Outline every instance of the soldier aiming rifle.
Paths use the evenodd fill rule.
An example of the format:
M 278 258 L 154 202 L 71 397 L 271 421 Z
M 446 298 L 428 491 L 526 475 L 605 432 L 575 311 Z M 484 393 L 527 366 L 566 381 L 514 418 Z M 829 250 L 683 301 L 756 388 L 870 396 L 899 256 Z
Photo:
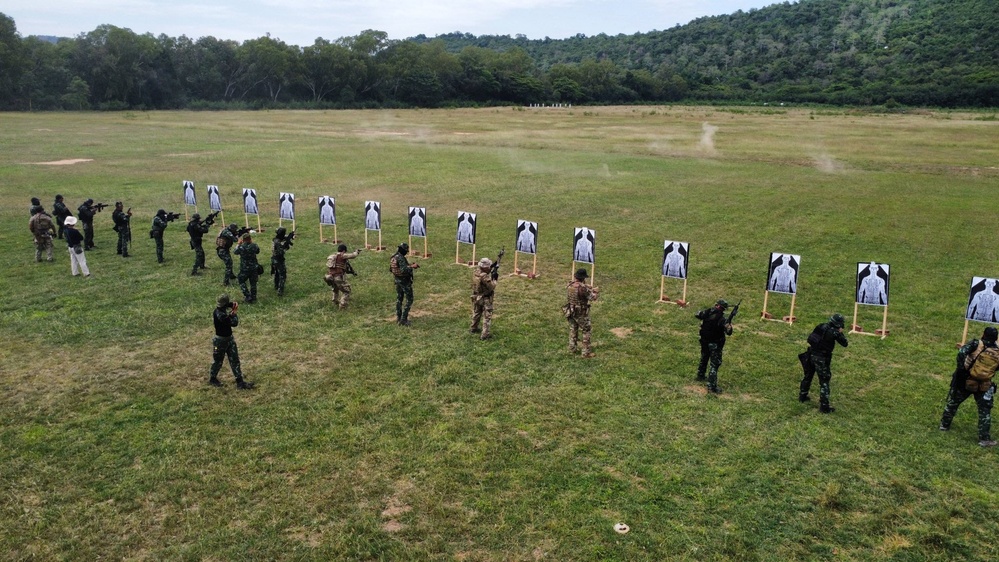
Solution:
M 485 340 L 491 337 L 490 329 L 493 310 L 493 299 L 499 275 L 499 268 L 501 260 L 505 253 L 505 248 L 499 252 L 495 262 L 484 256 L 479 262 L 477 270 L 473 273 L 472 288 L 472 315 L 470 333 L 480 333 L 480 339 Z

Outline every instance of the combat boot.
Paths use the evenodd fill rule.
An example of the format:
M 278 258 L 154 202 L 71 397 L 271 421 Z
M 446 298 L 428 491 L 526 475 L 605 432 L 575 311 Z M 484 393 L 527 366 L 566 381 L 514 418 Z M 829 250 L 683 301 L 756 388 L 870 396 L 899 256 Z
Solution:
M 254 383 L 250 382 L 241 379 L 238 380 L 236 385 L 238 389 L 247 390 L 254 388 Z
M 708 387 L 707 390 L 710 393 L 718 395 L 722 393 L 723 389 L 721 387 L 715 386 L 713 387 Z
M 999 442 L 998 442 L 994 440 L 988 439 L 986 440 L 980 440 L 978 443 L 979 446 L 985 448 L 995 447 Z
M 811 400 L 808 394 L 799 394 L 799 399 L 798 397 L 799 402 L 807 402 Z
M 835 412 L 835 408 L 828 405 L 821 405 L 819 411 L 822 413 L 827 414 Z
M 221 387 L 222 385 L 221 381 L 215 377 L 210 377 L 209 382 L 210 385 L 218 387 Z

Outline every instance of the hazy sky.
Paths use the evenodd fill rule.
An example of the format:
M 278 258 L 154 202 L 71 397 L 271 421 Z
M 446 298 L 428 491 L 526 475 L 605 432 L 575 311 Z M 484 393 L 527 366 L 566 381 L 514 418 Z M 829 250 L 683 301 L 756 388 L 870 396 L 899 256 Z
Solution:
M 530 39 L 563 38 L 580 33 L 587 35 L 646 32 L 667 29 L 703 16 L 725 14 L 773 4 L 773 0 L 436 0 L 164 0 L 5 0 L 0 6 L 0 11 L 13 19 L 21 36 L 48 35 L 71 37 L 91 31 L 103 23 L 130 29 L 136 33 L 164 34 L 174 37 L 185 35 L 193 39 L 205 36 L 242 41 L 267 35 L 301 46 L 311 45 L 317 37 L 333 40 L 371 29 L 387 32 L 390 39 L 403 39 L 420 34 L 431 36 L 457 31 L 474 34 L 525 35 Z

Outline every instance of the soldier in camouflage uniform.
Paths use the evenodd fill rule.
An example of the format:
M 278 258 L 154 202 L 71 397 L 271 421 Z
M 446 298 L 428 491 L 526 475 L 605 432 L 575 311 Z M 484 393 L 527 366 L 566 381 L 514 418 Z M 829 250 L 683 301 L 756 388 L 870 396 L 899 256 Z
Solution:
M 79 220 L 82 224 L 84 240 L 84 250 L 89 250 L 95 247 L 94 242 L 94 235 L 93 222 L 95 214 L 95 208 L 93 207 L 94 199 L 88 199 L 78 207 Z
M 157 262 L 161 264 L 164 262 L 164 242 L 163 240 L 164 232 L 168 225 L 167 214 L 164 209 L 159 209 L 152 220 L 150 234 L 155 242 Z
M 239 285 L 247 303 L 255 303 L 257 295 L 257 285 L 260 267 L 256 256 L 260 253 L 259 246 L 252 242 L 251 233 L 247 233 L 242 236 L 241 242 L 234 252 L 235 254 L 240 256 L 240 264 L 238 278 Z
M 215 330 L 215 335 L 213 339 L 213 363 L 210 369 L 210 376 L 209 383 L 214 386 L 223 386 L 217 376 L 224 360 L 227 356 L 238 389 L 250 389 L 254 386 L 252 382 L 245 381 L 242 374 L 237 345 L 232 333 L 232 328 L 238 326 L 239 320 L 237 315 L 238 303 L 231 302 L 228 294 L 221 294 L 217 300 L 217 305 L 213 313 L 213 322 Z
M 186 228 L 190 238 L 190 245 L 195 254 L 195 259 L 191 274 L 193 276 L 200 275 L 200 269 L 205 269 L 205 253 L 203 247 L 203 237 L 209 230 L 209 225 L 201 222 L 201 217 L 199 213 L 194 213 Z
M 579 268 L 574 275 L 574 280 L 567 285 L 567 302 L 563 307 L 563 312 L 569 324 L 569 352 L 576 353 L 579 339 L 579 332 L 582 332 L 581 357 L 586 358 L 591 358 L 595 356 L 591 347 L 591 323 L 589 312 L 591 303 L 598 298 L 598 289 L 586 285 L 585 280 L 589 276 L 585 269 Z
M 283 227 L 279 227 L 275 233 L 275 237 L 272 242 L 271 274 L 274 278 L 274 286 L 278 296 L 283 296 L 286 282 L 287 274 L 285 259 L 285 253 L 290 248 L 293 243 L 290 238 L 286 239 L 287 230 Z
M 130 208 L 127 212 L 123 210 L 123 203 L 119 201 L 115 203 L 115 209 L 112 215 L 112 219 L 114 223 L 114 231 L 118 234 L 117 252 L 115 252 L 125 258 L 129 257 L 128 250 L 128 245 L 131 241 L 130 220 L 132 214 Z
M 481 333 L 480 339 L 485 340 L 491 337 L 490 330 L 493 307 L 493 299 L 498 277 L 498 272 L 492 272 L 493 263 L 488 257 L 484 257 L 479 261 L 477 270 L 473 273 L 472 286 L 472 318 L 470 333 Z M 482 325 L 480 329 L 480 320 Z
M 697 380 L 706 382 L 707 391 L 719 395 L 723 390 L 717 385 L 717 374 L 723 358 L 723 350 L 727 336 L 732 334 L 732 326 L 728 321 L 724 312 L 730 305 L 723 299 L 718 299 L 713 307 L 701 310 L 694 316 L 702 321 L 699 333 L 701 350 L 701 355 L 697 373 Z
M 58 238 L 63 240 L 64 234 L 64 227 L 65 219 L 71 216 L 73 216 L 71 212 L 64 203 L 64 199 L 62 195 L 56 195 L 53 207 L 53 214 L 56 219 L 56 223 L 58 228 Z
M 233 262 L 230 251 L 233 245 L 237 243 L 236 232 L 238 231 L 238 227 L 234 222 L 221 230 L 216 240 L 216 250 L 217 256 L 224 262 L 224 275 L 223 286 L 229 286 L 231 280 L 235 278 L 233 271 Z
M 337 253 L 328 256 L 326 264 L 328 271 L 324 278 L 326 283 L 332 288 L 332 299 L 334 304 L 338 304 L 340 310 L 347 309 L 350 299 L 351 287 L 346 278 L 348 265 L 348 260 L 356 258 L 361 252 L 360 248 L 354 252 L 347 253 L 348 248 L 346 244 L 339 244 Z
M 999 349 L 996 342 L 999 332 L 996 328 L 991 326 L 986 328 L 980 340 L 973 340 L 961 347 L 957 355 L 957 365 L 952 377 L 951 384 L 939 429 L 947 432 L 959 407 L 968 397 L 973 396 L 978 407 L 978 428 L 979 446 L 984 447 L 993 447 L 997 445 L 997 441 L 991 439 L 991 411 L 994 401 L 995 385 L 992 380 L 999 365 Z
M 804 374 L 799 390 L 799 402 L 810 401 L 809 392 L 813 376 L 817 373 L 820 385 L 820 413 L 832 413 L 836 409 L 830 406 L 830 383 L 831 377 L 830 364 L 834 348 L 837 343 L 845 348 L 849 343 L 843 332 L 845 318 L 839 313 L 832 315 L 828 322 L 817 325 L 808 339 L 809 347 L 807 351 L 799 356 L 803 366 Z
M 397 252 L 390 258 L 390 270 L 394 277 L 397 294 L 396 311 L 398 325 L 409 326 L 408 316 L 414 299 L 413 288 L 413 271 L 419 268 L 419 264 L 410 264 L 405 256 L 409 253 L 409 247 L 407 243 L 403 243 L 398 246 Z M 405 307 L 403 303 L 404 296 L 406 300 Z
M 34 244 L 36 249 L 35 256 L 36 262 L 41 262 L 43 253 L 44 253 L 48 262 L 53 262 L 53 238 L 56 232 L 52 219 L 39 204 L 33 207 L 34 213 L 28 223 L 29 230 L 32 234 L 34 238 Z

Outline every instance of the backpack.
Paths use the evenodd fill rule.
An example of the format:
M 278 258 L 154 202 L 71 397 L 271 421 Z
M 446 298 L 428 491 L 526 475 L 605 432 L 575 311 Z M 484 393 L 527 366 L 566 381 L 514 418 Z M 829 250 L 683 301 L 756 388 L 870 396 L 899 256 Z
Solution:
M 391 257 L 390 264 L 390 271 L 394 276 L 398 277 L 402 276 L 402 271 L 398 264 L 397 259 L 398 254 L 396 254 Z
M 974 352 L 968 356 L 971 362 L 968 368 L 970 377 L 980 381 L 990 381 L 993 377 L 999 367 L 999 348 L 995 347 L 986 347 L 983 342 L 979 342 L 978 346 Z
M 814 348 L 822 343 L 824 338 L 824 334 L 822 329 L 823 325 L 820 324 L 810 333 L 806 341 L 808 345 Z

